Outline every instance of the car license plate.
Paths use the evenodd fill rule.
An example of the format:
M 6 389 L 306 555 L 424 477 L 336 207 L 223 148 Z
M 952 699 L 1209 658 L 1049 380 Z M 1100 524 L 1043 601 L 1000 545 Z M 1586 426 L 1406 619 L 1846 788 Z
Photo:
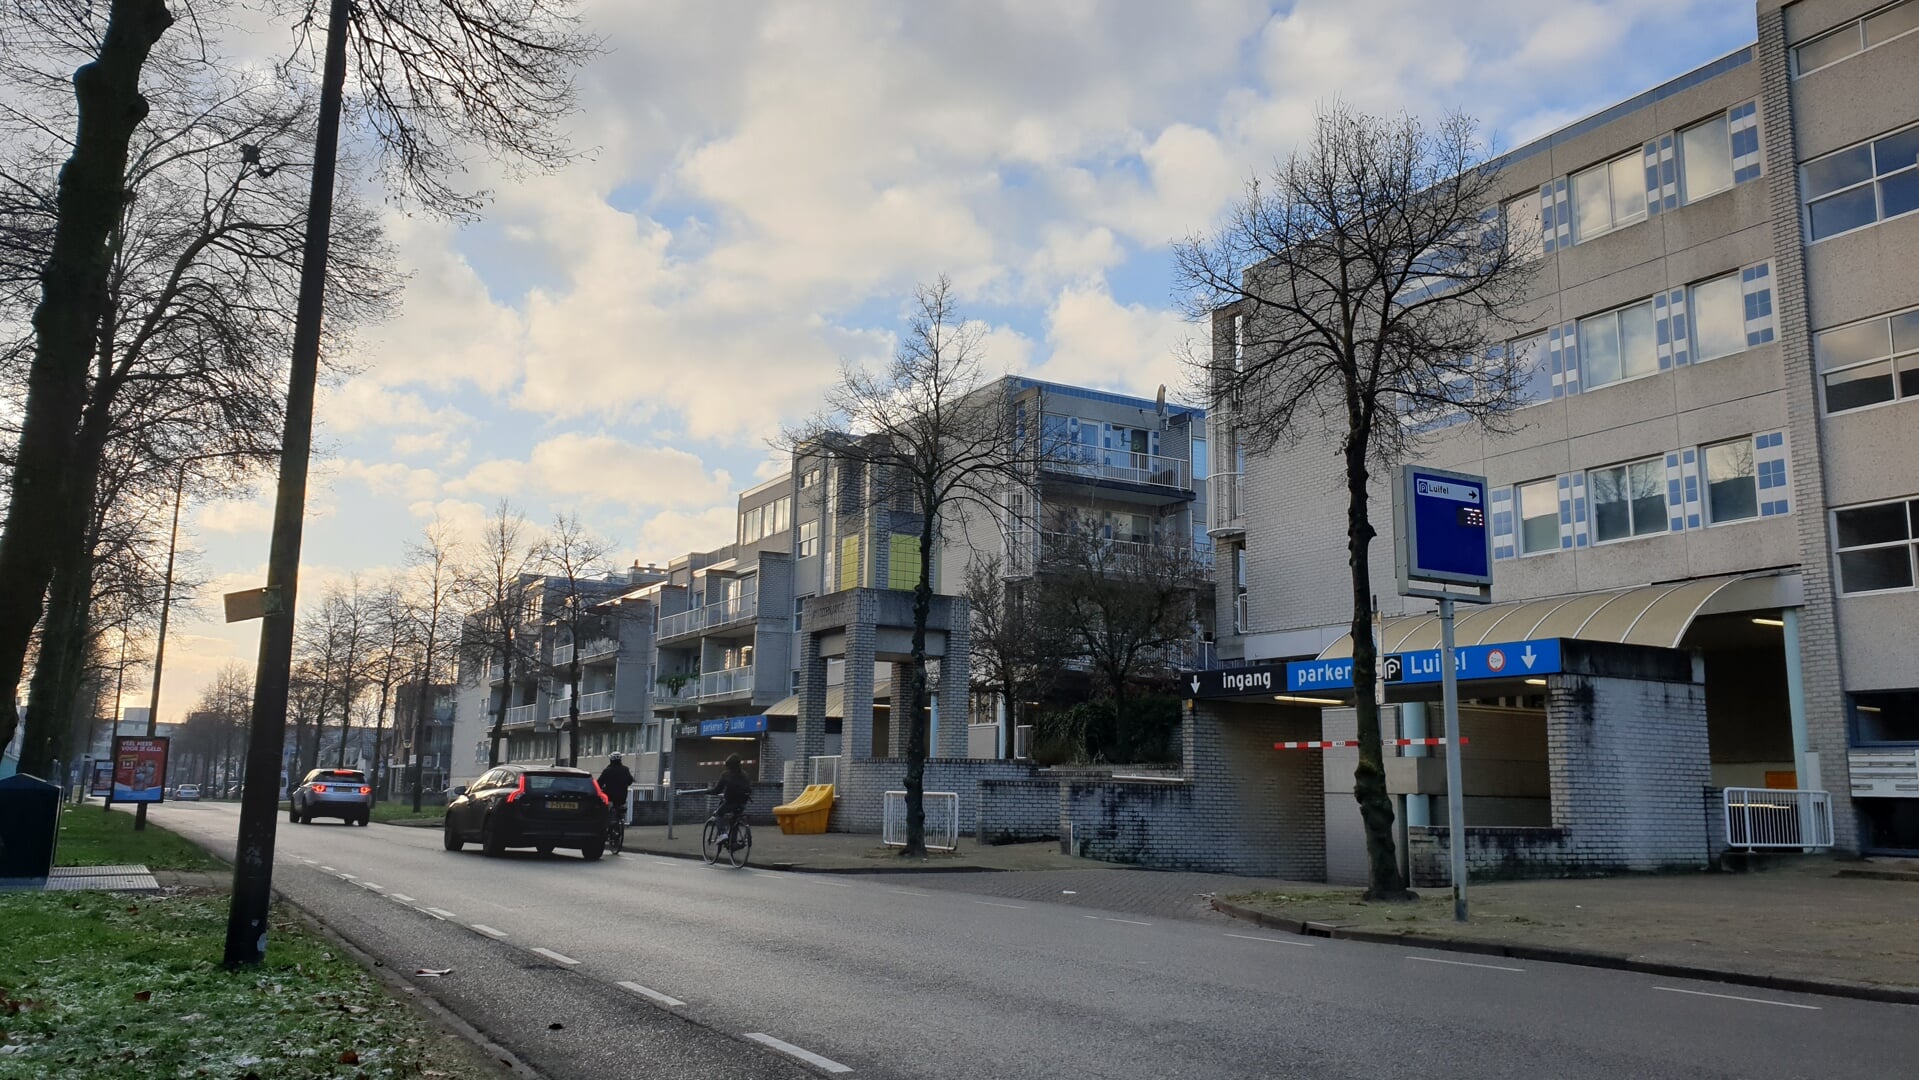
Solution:
M 580 803 L 575 800 L 564 800 L 562 801 L 549 801 L 548 806 L 550 809 L 563 810 L 575 810 L 579 809 Z

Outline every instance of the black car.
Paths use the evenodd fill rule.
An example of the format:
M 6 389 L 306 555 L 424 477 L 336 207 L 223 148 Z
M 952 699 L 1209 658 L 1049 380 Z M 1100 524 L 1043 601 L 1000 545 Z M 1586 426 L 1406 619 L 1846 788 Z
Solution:
M 487 856 L 497 856 L 510 847 L 531 847 L 546 855 L 556 848 L 577 848 L 588 861 L 602 858 L 610 810 L 608 800 L 590 772 L 568 767 L 507 765 L 494 768 L 467 787 L 456 787 L 444 819 L 444 848 L 459 852 L 466 843 L 478 841 Z

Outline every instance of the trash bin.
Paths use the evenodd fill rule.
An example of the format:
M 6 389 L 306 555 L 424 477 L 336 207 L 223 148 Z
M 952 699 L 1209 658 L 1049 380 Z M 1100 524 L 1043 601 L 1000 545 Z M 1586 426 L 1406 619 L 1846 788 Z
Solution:
M 47 878 L 53 865 L 57 836 L 61 791 L 57 785 L 27 775 L 17 774 L 0 780 L 0 878 Z

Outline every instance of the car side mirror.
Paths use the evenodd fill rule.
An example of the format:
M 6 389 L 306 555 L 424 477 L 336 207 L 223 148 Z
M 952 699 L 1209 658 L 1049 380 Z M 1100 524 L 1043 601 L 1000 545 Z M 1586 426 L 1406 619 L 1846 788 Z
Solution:
M 452 789 L 452 794 L 456 797 L 464 795 L 467 791 L 467 787 L 463 785 L 457 786 Z

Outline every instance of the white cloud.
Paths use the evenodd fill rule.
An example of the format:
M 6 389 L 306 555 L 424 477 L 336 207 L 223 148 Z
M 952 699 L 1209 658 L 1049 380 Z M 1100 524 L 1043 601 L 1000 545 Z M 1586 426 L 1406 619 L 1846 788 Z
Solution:
M 612 503 L 628 506 L 666 506 L 705 502 L 729 492 L 733 480 L 726 471 L 709 471 L 698 456 L 673 448 L 637 445 L 614 436 L 567 433 L 537 444 L 528 460 L 494 459 L 477 464 L 465 476 L 446 485 L 452 493 L 510 497 L 533 495 L 550 502 Z
M 1199 337 L 1197 328 L 1175 312 L 1117 303 L 1103 286 L 1078 288 L 1063 293 L 1049 311 L 1046 340 L 1051 352 L 1032 373 L 1048 380 L 1122 391 L 1149 397 L 1164 385 L 1170 397 L 1177 398 L 1187 378 L 1180 361 L 1182 344 Z
M 411 467 L 399 462 L 369 462 L 357 459 L 350 459 L 337 464 L 336 475 L 340 478 L 357 480 L 369 491 L 377 495 L 393 496 L 411 501 L 430 499 L 439 490 L 439 476 L 430 469 Z
M 635 548 L 635 557 L 643 562 L 654 562 L 664 565 L 671 559 L 691 551 L 712 550 L 732 542 L 737 532 L 736 503 L 728 502 L 699 509 L 662 511 L 650 516 L 641 528 Z

